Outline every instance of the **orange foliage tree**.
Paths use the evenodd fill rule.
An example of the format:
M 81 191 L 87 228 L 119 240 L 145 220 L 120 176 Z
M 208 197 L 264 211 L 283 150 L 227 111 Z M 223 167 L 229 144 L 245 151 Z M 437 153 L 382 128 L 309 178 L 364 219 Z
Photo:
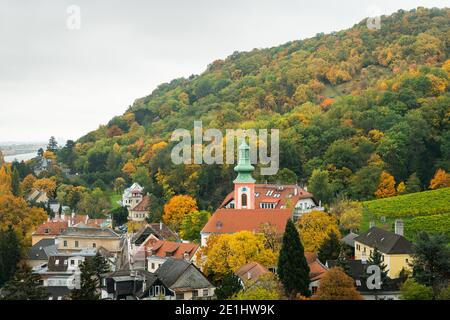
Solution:
M 380 180 L 379 185 L 374 195 L 378 198 L 384 198 L 388 197 L 395 196 L 396 192 L 395 187 L 395 181 L 394 177 L 387 172 L 383 171 L 380 176 Z
M 429 188 L 432 189 L 437 189 L 441 188 L 450 187 L 450 174 L 445 172 L 447 171 L 442 169 L 438 169 L 435 174 L 433 178 L 430 182 Z
M 2 166 L 0 169 L 0 195 L 11 194 L 11 189 L 12 179 L 10 173 L 7 171 L 6 166 Z
M 315 300 L 362 300 L 363 298 L 356 289 L 354 285 L 354 280 L 350 277 L 339 267 L 335 267 L 330 269 L 324 276 L 321 280 L 319 288 L 316 295 L 312 298 Z
M 182 222 L 185 216 L 189 214 L 198 210 L 196 200 L 190 196 L 186 195 L 176 195 L 170 199 L 168 203 L 164 207 L 164 213 L 163 218 L 164 222 L 171 226 L 174 230 L 178 232 Z
M 51 178 L 42 178 L 44 179 L 39 179 L 34 182 L 33 184 L 33 188 L 39 191 L 44 192 L 48 195 L 46 196 L 51 196 L 55 193 L 57 185 L 55 179 Z
M 37 179 L 34 175 L 30 174 L 29 173 L 24 179 L 21 184 L 21 190 L 24 192 L 22 193 L 26 195 L 29 193 L 30 193 L 33 188 L 33 186 Z

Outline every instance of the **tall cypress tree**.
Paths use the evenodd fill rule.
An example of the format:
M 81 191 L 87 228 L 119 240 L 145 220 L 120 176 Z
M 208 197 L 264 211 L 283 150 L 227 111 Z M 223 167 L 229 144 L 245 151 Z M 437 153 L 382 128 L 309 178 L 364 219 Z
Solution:
M 21 248 L 19 240 L 16 234 L 11 225 L 10 224 L 6 231 L 0 231 L 0 287 L 12 277 L 17 269 L 17 265 L 21 258 Z
M 300 294 L 304 296 L 310 296 L 309 283 L 309 274 L 310 270 L 304 254 L 304 248 L 300 240 L 299 234 L 294 224 L 290 218 L 287 223 L 283 238 L 282 245 L 278 262 L 278 273 L 280 280 L 283 285 L 286 294 L 290 297 L 295 297 L 296 294 Z
M 21 193 L 20 188 L 20 176 L 18 171 L 16 167 L 13 168 L 11 175 L 11 189 L 14 196 L 20 196 Z
M 86 259 L 80 266 L 80 272 L 81 270 L 80 279 L 80 288 L 75 288 L 77 289 L 72 290 L 70 298 L 73 300 L 97 300 L 100 298 L 100 294 L 98 292 L 99 285 L 99 281 L 97 277 L 93 259 Z

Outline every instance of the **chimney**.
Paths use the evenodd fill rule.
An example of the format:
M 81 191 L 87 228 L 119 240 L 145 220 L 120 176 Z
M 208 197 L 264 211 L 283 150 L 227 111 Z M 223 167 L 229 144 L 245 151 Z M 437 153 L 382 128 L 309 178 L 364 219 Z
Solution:
M 305 185 L 303 189 L 307 192 L 308 192 L 308 189 L 306 185 Z
M 160 226 L 159 227 L 161 231 L 162 229 L 162 221 L 160 221 Z
M 395 234 L 402 236 L 404 235 L 404 224 L 402 220 L 401 219 L 397 219 L 396 221 L 395 219 Z
M 298 192 L 298 188 L 299 187 L 295 186 L 294 191 L 294 195 L 297 196 Z
M 369 224 L 369 228 L 371 228 L 375 226 L 375 223 L 372 219 Z

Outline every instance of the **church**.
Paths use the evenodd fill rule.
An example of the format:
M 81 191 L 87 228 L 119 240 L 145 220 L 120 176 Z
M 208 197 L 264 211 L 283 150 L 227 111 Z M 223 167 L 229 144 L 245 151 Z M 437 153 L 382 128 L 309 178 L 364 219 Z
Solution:
M 239 147 L 238 164 L 234 169 L 237 173 L 237 177 L 234 181 L 234 190 L 227 195 L 222 203 L 201 231 L 201 246 L 206 245 L 207 238 L 212 234 L 217 234 L 234 233 L 242 231 L 258 232 L 265 225 L 270 225 L 275 228 L 278 232 L 283 233 L 288 219 L 291 218 L 295 220 L 299 218 L 302 214 L 314 210 L 324 210 L 320 202 L 313 195 L 297 185 L 261 184 L 256 184 L 252 174 L 254 168 L 251 164 L 250 159 L 250 149 L 244 140 Z

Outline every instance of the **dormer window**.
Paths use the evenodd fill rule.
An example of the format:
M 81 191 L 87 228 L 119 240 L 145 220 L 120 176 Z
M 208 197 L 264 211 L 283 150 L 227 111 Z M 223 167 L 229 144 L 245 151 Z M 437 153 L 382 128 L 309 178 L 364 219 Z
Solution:
M 223 227 L 223 223 L 221 221 L 217 221 L 216 223 L 216 227 L 217 229 L 221 229 Z
M 50 233 L 50 229 L 46 228 L 44 231 L 45 234 L 49 234 Z

